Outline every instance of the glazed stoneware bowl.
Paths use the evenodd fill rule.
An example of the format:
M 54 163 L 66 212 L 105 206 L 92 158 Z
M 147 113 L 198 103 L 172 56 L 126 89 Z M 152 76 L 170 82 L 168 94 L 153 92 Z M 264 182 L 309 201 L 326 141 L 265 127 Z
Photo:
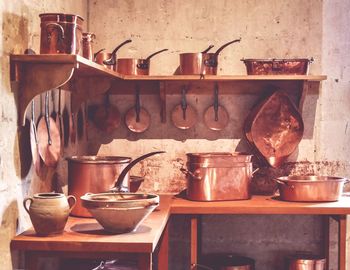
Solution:
M 86 194 L 81 197 L 83 207 L 85 207 L 107 232 L 117 234 L 130 232 L 136 230 L 142 222 L 159 204 L 159 196 L 155 194 L 129 193 L 115 193 L 112 192 L 108 193 Z

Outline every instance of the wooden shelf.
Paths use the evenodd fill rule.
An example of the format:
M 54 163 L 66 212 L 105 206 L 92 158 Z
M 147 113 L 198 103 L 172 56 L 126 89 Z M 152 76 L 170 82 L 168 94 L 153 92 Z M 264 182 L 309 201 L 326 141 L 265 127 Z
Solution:
M 122 75 L 84 58 L 78 55 L 56 54 L 58 55 L 10 55 L 11 71 L 11 82 L 17 82 L 18 87 L 18 119 L 20 125 L 24 125 L 26 110 L 29 104 L 34 97 L 42 93 L 52 89 L 61 88 L 72 92 L 72 109 L 73 113 L 78 109 L 81 103 L 104 93 L 111 88 L 113 93 L 118 92 L 123 89 L 134 89 L 136 83 L 143 83 L 146 89 L 156 89 L 164 103 L 167 92 L 168 84 L 179 82 L 197 83 L 210 82 L 230 82 L 238 84 L 251 84 L 260 82 L 264 82 L 268 83 L 289 82 L 300 84 L 302 91 L 300 100 L 302 101 L 307 89 L 311 83 L 318 83 L 327 78 L 325 75 L 208 75 L 202 78 L 198 75 L 171 75 L 165 76 L 161 75 L 139 76 Z M 165 104 L 161 104 L 163 112 L 165 108 Z M 130 94 L 134 91 L 127 90 Z

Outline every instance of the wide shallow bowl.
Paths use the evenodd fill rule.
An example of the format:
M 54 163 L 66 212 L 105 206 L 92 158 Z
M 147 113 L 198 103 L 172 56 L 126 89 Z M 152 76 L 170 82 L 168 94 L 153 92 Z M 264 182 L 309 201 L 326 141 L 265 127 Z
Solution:
M 329 176 L 314 176 L 316 175 L 308 176 L 300 175 L 298 176 L 288 176 L 280 177 L 275 179 L 278 183 L 279 190 L 281 199 L 287 201 L 314 202 L 325 202 L 338 201 L 342 194 L 344 184 L 349 181 L 346 178 Z
M 82 204 L 102 226 L 107 231 L 111 233 L 123 233 L 130 232 L 137 229 L 142 222 L 159 204 L 159 196 L 155 194 L 129 193 L 99 193 L 97 194 L 87 194 L 81 197 Z

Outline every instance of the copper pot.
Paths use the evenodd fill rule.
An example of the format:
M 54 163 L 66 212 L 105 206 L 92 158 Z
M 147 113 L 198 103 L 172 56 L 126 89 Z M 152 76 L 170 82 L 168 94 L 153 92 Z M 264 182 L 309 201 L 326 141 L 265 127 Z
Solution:
M 84 19 L 77 15 L 57 13 L 45 13 L 39 15 L 41 22 L 40 54 L 82 54 L 81 48 L 82 34 L 82 26 Z
M 223 45 L 214 53 L 207 53 L 213 47 L 211 46 L 203 52 L 197 53 L 184 53 L 180 54 L 180 73 L 183 75 L 217 75 L 218 57 L 219 53 L 226 47 L 231 44 L 238 42 L 242 39 L 237 39 L 226 43 Z
M 275 181 L 277 181 L 279 189 L 281 199 L 287 201 L 316 202 L 314 201 L 323 202 L 338 201 L 342 194 L 344 183 L 348 182 L 348 179 L 344 178 L 337 177 L 323 176 L 305 176 L 302 175 L 298 176 L 288 176 L 276 178 Z
M 200 201 L 240 200 L 250 199 L 251 195 L 250 188 L 251 179 L 253 174 L 253 169 L 251 159 L 251 155 L 237 152 L 233 153 L 217 152 L 219 153 L 187 153 L 187 169 L 181 167 L 181 171 L 187 175 L 187 198 L 191 200 Z
M 82 56 L 87 59 L 92 61 L 94 58 L 93 51 L 93 47 L 92 45 L 93 41 L 96 37 L 94 33 L 90 33 L 86 32 L 82 34 Z
M 326 266 L 326 260 L 324 257 L 311 255 L 308 254 L 304 255 L 300 255 L 302 254 L 298 255 L 292 256 L 288 258 L 288 270 L 325 270 Z
M 132 161 L 130 157 L 112 156 L 74 156 L 67 158 L 68 162 L 68 193 L 75 196 L 77 199 L 77 203 L 71 214 L 75 216 L 86 217 L 91 217 L 91 215 L 82 205 L 80 197 L 87 193 L 102 193 L 112 191 L 129 191 L 131 187 L 130 185 L 129 174 L 130 169 L 137 163 L 142 160 L 153 155 L 163 153 L 159 151 L 157 152 L 152 152 L 141 156 Z
M 163 52 L 169 50 L 167 49 L 163 49 L 161 50 L 156 52 L 152 54 L 145 59 L 125 58 L 121 58 L 117 59 L 117 72 L 121 74 L 128 75 L 149 75 L 150 63 L 150 59 L 156 55 Z

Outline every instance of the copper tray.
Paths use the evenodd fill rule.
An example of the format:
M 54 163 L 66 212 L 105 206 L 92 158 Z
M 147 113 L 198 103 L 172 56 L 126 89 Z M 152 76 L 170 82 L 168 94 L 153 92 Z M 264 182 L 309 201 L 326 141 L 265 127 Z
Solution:
M 244 130 L 245 135 L 248 141 L 269 164 L 274 167 L 278 167 L 294 152 L 302 138 L 304 130 L 303 120 L 297 109 L 286 93 L 279 91 L 274 92 L 274 93 L 254 107 L 252 111 L 245 121 Z
M 308 59 L 306 58 L 295 58 L 293 59 L 242 59 L 246 66 L 248 76 L 249 75 L 304 75 L 308 74 L 309 66 L 310 63 L 313 62 L 313 58 Z

